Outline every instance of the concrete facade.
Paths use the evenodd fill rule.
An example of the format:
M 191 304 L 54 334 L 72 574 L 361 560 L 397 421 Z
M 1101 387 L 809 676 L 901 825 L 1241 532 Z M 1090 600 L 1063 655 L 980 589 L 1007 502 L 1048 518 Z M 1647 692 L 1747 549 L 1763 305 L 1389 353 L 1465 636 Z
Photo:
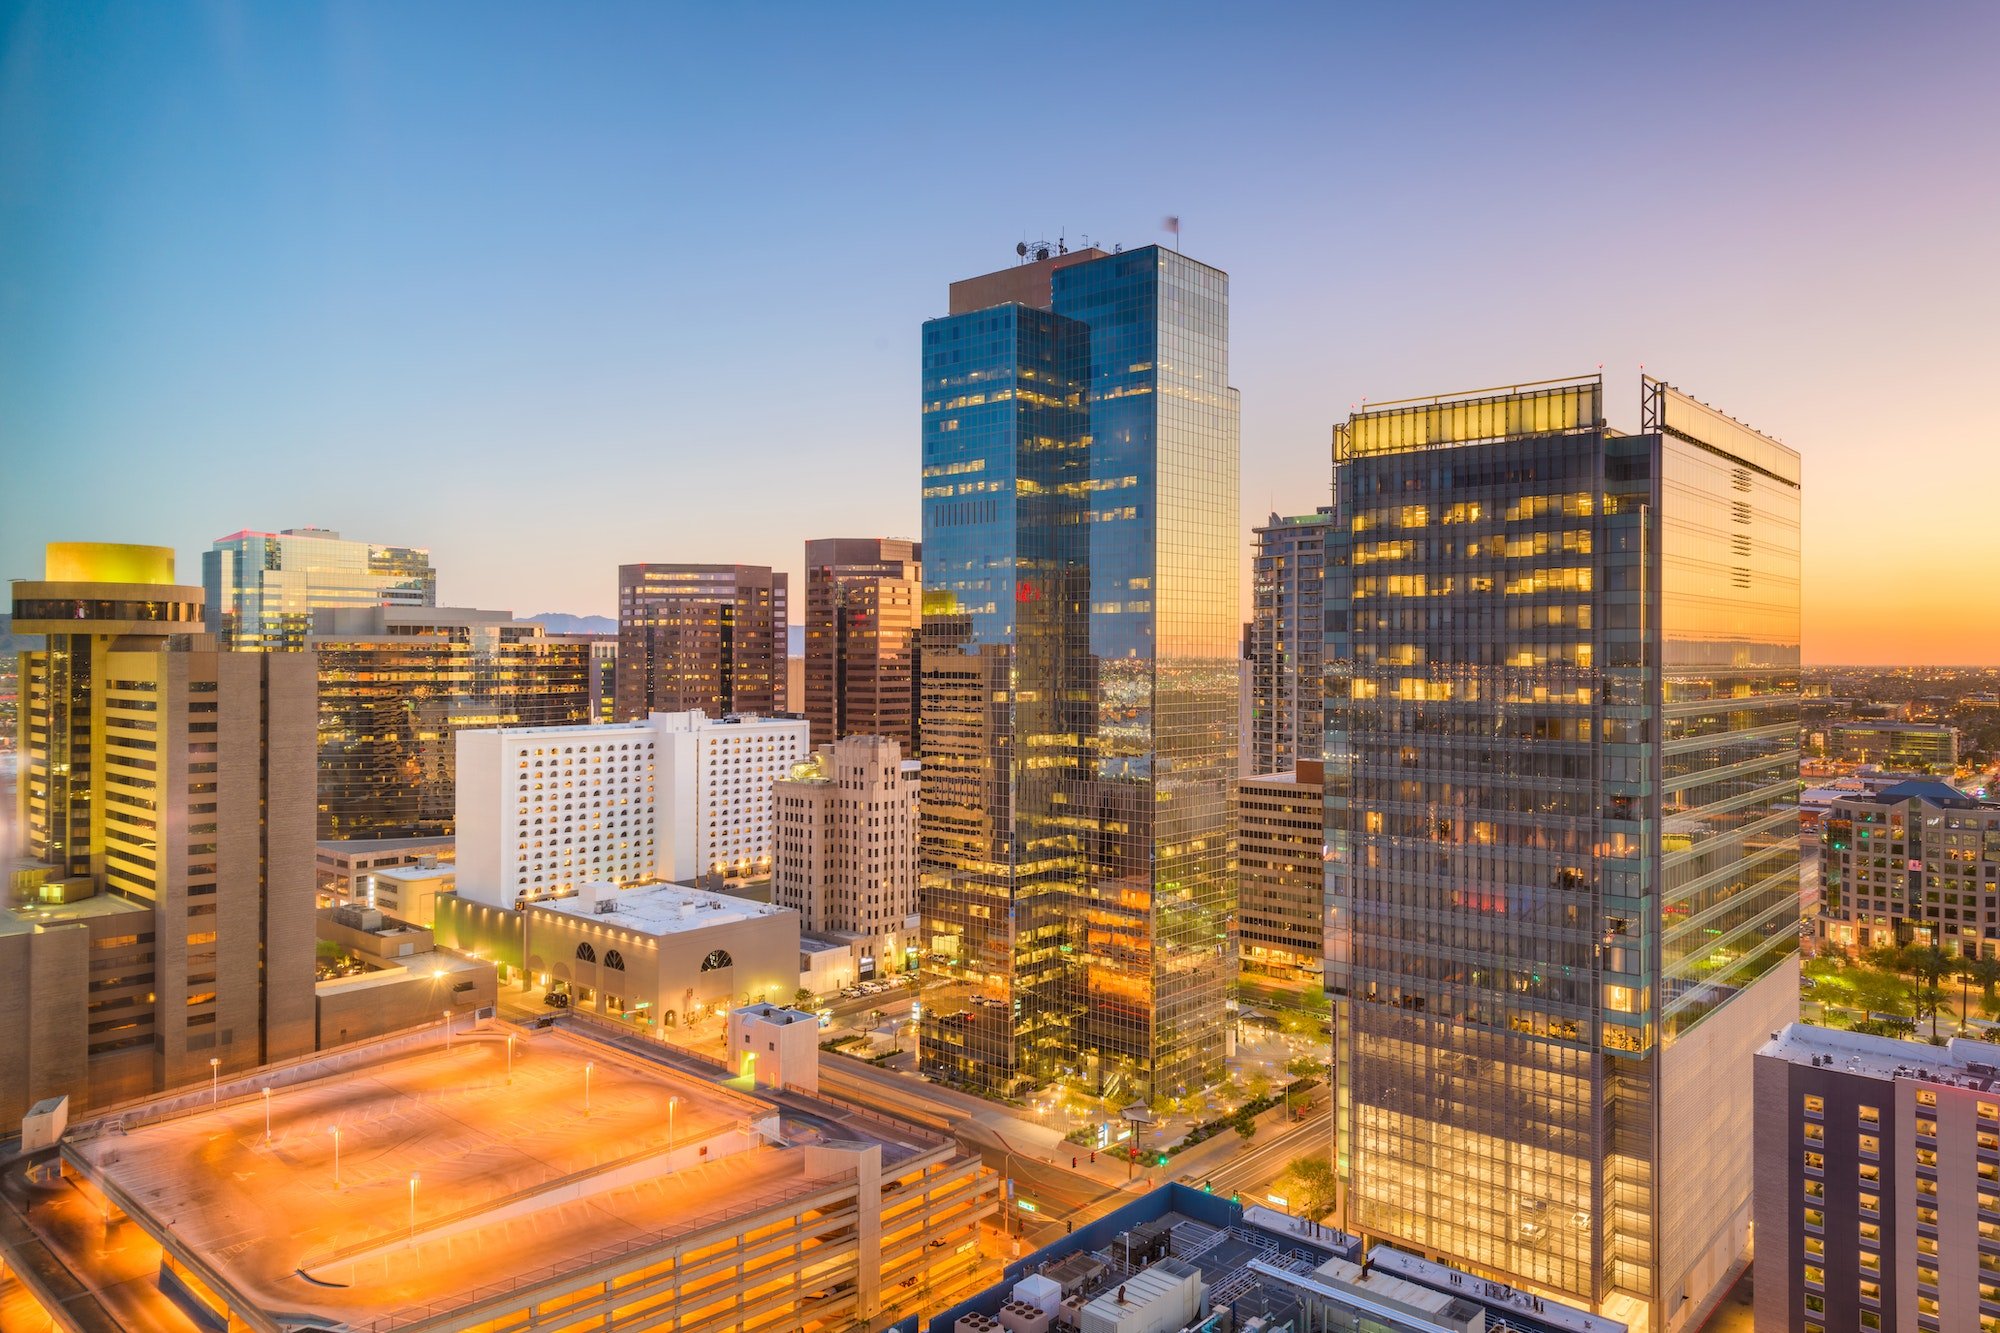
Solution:
M 898 742 L 905 754 L 917 754 L 918 657 L 922 599 L 921 546 L 907 539 L 839 538 L 806 542 L 806 609 L 803 701 L 793 699 L 809 719 L 815 750 L 854 735 L 886 736 Z
M 1245 976 L 1258 975 L 1282 981 L 1322 984 L 1324 944 L 1323 867 L 1322 850 L 1324 845 L 1323 766 L 1315 761 L 1299 763 L 1297 770 L 1242 779 L 1235 784 L 1234 803 L 1239 879 L 1237 926 L 1239 966 Z
M 652 712 L 704 711 L 713 716 L 741 713 L 776 713 L 787 709 L 788 575 L 762 566 L 652 563 L 619 567 L 619 632 L 616 681 L 616 714 L 620 720 L 640 719 Z
M 918 764 L 904 759 L 896 740 L 878 736 L 847 737 L 824 749 L 774 786 L 773 902 L 798 912 L 802 929 L 818 934 L 855 938 L 860 947 L 858 974 L 864 978 L 905 969 L 916 946 L 917 917 L 916 827 L 919 792 Z
M 817 1092 L 819 1026 L 815 1016 L 779 1005 L 761 1003 L 730 1011 L 727 1034 L 727 1057 L 731 1071 L 740 1076 L 748 1074 L 756 1085 L 795 1090 L 810 1094 Z

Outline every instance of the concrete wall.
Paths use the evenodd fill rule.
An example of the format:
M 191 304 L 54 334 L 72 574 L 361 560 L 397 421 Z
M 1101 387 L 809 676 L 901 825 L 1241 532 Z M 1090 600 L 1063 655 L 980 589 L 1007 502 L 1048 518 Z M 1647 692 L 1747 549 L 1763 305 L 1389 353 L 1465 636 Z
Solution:
M 461 730 L 456 739 L 455 821 L 457 886 L 467 897 L 500 905 L 511 905 L 514 897 L 512 887 L 504 882 L 504 858 L 500 840 L 502 740 L 500 730 Z
M 1655 1177 L 1659 1197 L 1656 1239 L 1661 1286 L 1656 1299 L 1665 1333 L 1675 1333 L 1706 1308 L 1748 1242 L 1753 1171 L 1753 1062 L 1756 1051 L 1798 1016 L 1799 962 L 1793 955 L 1675 1041 L 1662 1055 L 1658 1166 Z
M 530 907 L 521 914 L 526 920 L 526 961 L 534 988 L 543 989 L 542 978 L 593 991 L 588 1009 L 616 1015 L 606 998 L 615 995 L 629 1012 L 644 1004 L 654 1017 L 672 1013 L 680 1023 L 691 1007 L 732 1006 L 749 999 L 788 1002 L 799 985 L 798 916 L 789 911 L 659 935 L 646 935 L 594 918 Z M 717 950 L 730 956 L 729 966 L 704 970 L 704 961 Z M 588 963 L 577 958 L 578 944 L 589 943 L 598 961 Z M 618 950 L 626 966 L 620 971 L 605 964 L 611 949 Z
M 472 1011 L 497 1004 L 496 970 L 491 963 L 433 954 L 416 956 L 386 978 L 378 974 L 320 983 L 316 989 L 318 1045 L 323 1049 L 428 1024 L 437 1027 L 445 1010 L 451 1010 L 460 1031 L 465 1031 Z M 442 968 L 442 978 L 433 974 Z
M 779 1087 L 812 1094 L 817 1092 L 819 1024 L 814 1016 L 778 1005 L 758 1005 L 731 1011 L 727 1043 L 729 1068 L 740 1077 L 748 1056 L 753 1080 L 759 1086 Z
M 0 1013 L 8 1016 L 0 1024 L 0 1135 L 11 1134 L 30 1105 L 46 1097 L 69 1094 L 74 1108 L 88 1102 L 90 1087 L 86 1059 L 86 1007 L 90 930 L 81 922 L 0 935 Z

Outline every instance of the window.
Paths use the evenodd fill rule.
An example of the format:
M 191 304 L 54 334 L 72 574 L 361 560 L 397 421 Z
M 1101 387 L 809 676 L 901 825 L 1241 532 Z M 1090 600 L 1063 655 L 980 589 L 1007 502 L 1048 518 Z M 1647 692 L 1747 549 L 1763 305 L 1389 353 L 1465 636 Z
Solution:
M 700 968 L 701 972 L 706 972 L 733 967 L 733 957 L 725 950 L 717 949 L 709 953 L 704 959 Z
M 575 956 L 578 961 L 594 963 L 598 960 L 593 945 L 586 942 L 578 944 Z
M 607 950 L 603 961 L 606 968 L 614 970 L 625 970 L 625 963 L 621 952 L 615 949 Z

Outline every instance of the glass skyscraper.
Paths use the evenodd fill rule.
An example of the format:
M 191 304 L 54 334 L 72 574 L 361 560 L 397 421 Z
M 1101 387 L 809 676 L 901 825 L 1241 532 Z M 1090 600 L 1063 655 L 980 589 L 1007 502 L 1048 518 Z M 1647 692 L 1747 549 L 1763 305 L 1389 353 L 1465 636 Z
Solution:
M 1748 1222 L 1751 1052 L 1797 1013 L 1800 464 L 1796 453 L 1652 379 L 1643 380 L 1641 430 L 1621 433 L 1605 424 L 1599 377 L 1370 408 L 1335 431 L 1337 521 L 1325 542 L 1328 987 L 1337 1000 L 1337 1142 L 1350 1226 L 1497 1276 L 1558 1291 L 1655 1330 L 1681 1328 L 1744 1246 Z
M 968 1003 L 932 1005 L 923 1022 L 923 1065 L 932 1074 L 1003 1092 L 1071 1074 L 1112 1095 L 1141 1097 L 1196 1088 L 1220 1072 L 1234 892 L 1227 803 L 1237 758 L 1237 401 L 1227 377 L 1227 275 L 1167 249 L 1127 252 L 1079 251 L 953 285 L 952 314 L 925 325 L 923 434 L 925 575 L 920 896 L 930 964 L 972 985 Z
M 1246 644 L 1251 676 L 1251 735 L 1244 740 L 1250 751 L 1250 774 L 1269 775 L 1293 770 L 1299 760 L 1318 761 L 1323 730 L 1321 665 L 1324 635 L 1321 593 L 1325 534 L 1333 519 L 1332 507 L 1321 507 L 1312 515 L 1285 517 L 1272 513 L 1268 524 L 1255 530 L 1252 584 L 1252 615 Z
M 225 648 L 259 651 L 297 651 L 304 648 L 316 610 L 436 605 L 436 575 L 426 549 L 385 546 L 342 538 L 338 532 L 314 527 L 270 533 L 243 531 L 216 540 L 202 558 L 206 620 Z

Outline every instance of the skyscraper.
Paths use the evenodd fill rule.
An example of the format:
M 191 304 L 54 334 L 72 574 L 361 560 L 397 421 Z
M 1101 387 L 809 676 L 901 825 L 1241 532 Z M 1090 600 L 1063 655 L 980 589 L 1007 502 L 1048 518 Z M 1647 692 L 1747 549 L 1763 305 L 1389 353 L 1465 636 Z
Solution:
M 798 911 L 802 930 L 859 937 L 858 975 L 863 979 L 908 967 L 916 918 L 915 829 L 918 784 L 917 763 L 906 759 L 892 738 L 852 735 L 822 749 L 774 785 L 772 903 Z
M 762 566 L 648 563 L 621 566 L 616 691 L 618 717 L 623 720 L 643 719 L 648 713 L 700 710 L 717 717 L 737 713 L 769 714 L 786 710 L 787 575 Z
M 319 682 L 318 836 L 327 839 L 431 838 L 453 832 L 456 735 L 467 728 L 578 725 L 591 719 L 592 643 L 585 637 L 550 636 L 535 622 L 515 621 L 511 612 L 445 608 L 380 607 L 317 612 L 307 644 L 316 654 Z
M 1606 425 L 1600 376 L 1369 408 L 1335 431 L 1338 517 L 1326 547 L 1327 988 L 1336 996 L 1338 1063 L 1347 1094 L 1336 1126 L 1352 1227 L 1672 1330 L 1683 1326 L 1743 1248 L 1748 1224 L 1751 1053 L 1797 1009 L 1800 460 L 1795 452 L 1651 378 L 1644 380 L 1638 433 Z
M 307 654 L 257 655 L 219 651 L 204 630 L 201 589 L 173 583 L 173 552 L 156 547 L 61 542 L 49 546 L 45 579 L 14 582 L 13 622 L 20 632 L 46 635 L 45 649 L 22 654 L 20 815 L 25 854 L 0 917 L 0 1008 L 12 1016 L 0 1038 L 0 1119 L 41 1097 L 68 1094 L 76 1110 L 208 1078 L 213 1060 L 229 1072 L 309 1052 L 314 1047 L 313 659 Z
M 812 727 L 812 745 L 821 749 L 851 734 L 894 738 L 905 754 L 916 754 L 918 658 L 922 587 L 919 544 L 906 540 L 865 538 L 811 540 L 806 543 L 806 618 L 803 707 Z
M 435 606 L 437 580 L 426 549 L 388 546 L 342 539 L 337 531 L 301 527 L 275 533 L 243 531 L 216 540 L 203 557 L 205 620 L 223 647 L 241 650 L 294 651 L 304 648 L 317 609 Z
M 1253 562 L 1253 616 L 1246 639 L 1251 673 L 1250 775 L 1290 772 L 1300 760 L 1317 761 L 1321 749 L 1323 683 L 1320 676 L 1324 632 L 1321 597 L 1325 534 L 1332 521 L 1333 509 L 1323 506 L 1310 516 L 1282 517 L 1273 512 L 1267 525 L 1256 529 Z
M 924 601 L 920 903 L 930 965 L 973 984 L 982 1003 L 926 1010 L 921 1059 L 931 1072 L 1004 1091 L 1071 1072 L 1114 1096 L 1147 1096 L 1198 1087 L 1220 1070 L 1234 890 L 1229 864 L 1229 785 L 1237 765 L 1237 401 L 1227 379 L 1227 275 L 1178 253 L 1152 246 L 1130 252 L 1062 254 L 952 285 L 951 313 L 924 326 Z

